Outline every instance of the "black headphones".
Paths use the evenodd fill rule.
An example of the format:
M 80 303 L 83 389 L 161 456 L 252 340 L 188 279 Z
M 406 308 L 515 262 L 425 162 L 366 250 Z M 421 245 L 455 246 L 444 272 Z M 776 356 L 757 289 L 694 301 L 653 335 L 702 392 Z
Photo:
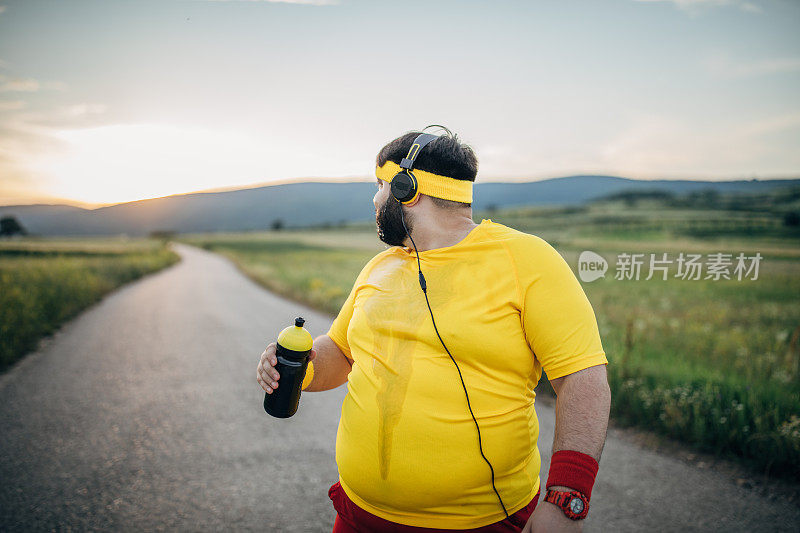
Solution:
M 418 155 L 425 146 L 439 136 L 423 133 L 415 138 L 410 148 L 407 156 L 401 160 L 400 165 L 402 170 L 393 177 L 391 183 L 391 193 L 401 204 L 407 204 L 411 202 L 418 196 L 419 192 L 418 182 L 412 171 L 414 163 Z
M 413 165 L 417 157 L 423 148 L 438 136 L 421 132 L 415 139 L 406 157 L 401 160 L 400 166 L 402 170 L 393 177 L 391 183 L 391 194 L 400 204 L 407 204 L 414 200 L 419 194 L 418 182 L 412 171 Z M 427 306 L 430 313 L 435 331 L 442 345 L 456 367 L 466 398 L 468 408 L 477 429 L 480 454 L 489 467 L 491 475 L 491 483 L 494 491 L 507 518 L 510 516 L 496 488 L 494 480 L 494 471 L 492 465 L 483 453 L 480 429 L 471 407 L 467 390 L 459 366 L 446 346 L 438 331 L 427 295 L 427 289 L 425 277 L 422 273 L 418 250 L 405 224 L 402 205 L 400 209 L 401 218 L 404 228 L 415 250 L 418 264 L 419 276 L 419 282 L 425 297 Z M 439 127 L 443 129 L 452 137 L 452 132 L 443 126 L 433 125 L 422 129 L 433 127 Z

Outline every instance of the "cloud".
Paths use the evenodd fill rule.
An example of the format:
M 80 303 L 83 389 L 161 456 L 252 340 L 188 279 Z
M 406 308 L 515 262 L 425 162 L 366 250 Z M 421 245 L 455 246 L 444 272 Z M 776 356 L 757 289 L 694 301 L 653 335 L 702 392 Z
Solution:
M 718 54 L 706 58 L 705 65 L 708 71 L 713 75 L 724 78 L 743 78 L 761 76 L 776 74 L 800 72 L 800 57 L 769 58 L 748 62 L 738 62 L 725 55 Z
M 736 134 L 741 137 L 758 137 L 771 134 L 784 132 L 790 130 L 800 128 L 800 112 L 796 112 L 788 114 L 770 117 L 746 124 L 737 130 Z
M 737 76 L 741 77 L 766 74 L 790 72 L 795 72 L 800 71 L 800 58 L 777 58 L 775 59 L 769 59 L 754 63 L 738 65 L 734 68 L 733 73 Z
M 46 90 L 63 91 L 67 89 L 67 84 L 59 81 L 40 82 L 31 78 L 11 78 L 0 74 L 0 93 L 5 92 L 36 92 L 41 89 Z
M 650 3 L 661 2 L 668 2 L 672 3 L 681 10 L 694 13 L 702 9 L 714 7 L 736 7 L 744 11 L 754 13 L 762 13 L 761 7 L 754 3 L 746 0 L 633 0 L 639 2 L 646 2 Z
M 45 90 L 63 91 L 67 90 L 68 86 L 66 83 L 59 81 L 52 81 L 48 82 L 44 82 L 41 87 Z
M 21 109 L 25 106 L 25 102 L 20 100 L 14 101 L 0 101 L 0 112 L 7 111 L 17 110 Z
M 682 141 L 686 138 L 687 126 L 676 117 L 650 114 L 635 117 L 627 127 L 623 129 L 600 149 L 600 160 L 610 168 L 621 169 L 626 174 L 639 176 L 665 169 L 685 168 L 693 158 L 686 149 L 688 143 Z
M 52 136 L 52 130 L 31 124 L 24 120 L 24 115 L 11 113 L 0 122 L 0 177 L 0 194 L 5 204 L 21 201 L 30 196 L 48 196 L 44 188 L 47 181 L 47 176 L 33 169 L 33 165 L 43 154 L 62 153 L 68 148 L 68 144 Z
M 101 114 L 105 112 L 107 108 L 107 106 L 103 104 L 93 104 L 81 103 L 62 108 L 62 113 L 67 116 L 72 117 L 81 117 L 86 115 Z
M 0 84 L 0 92 L 35 92 L 39 90 L 40 86 L 38 81 L 30 78 L 26 79 L 18 78 L 13 78 Z
M 47 197 L 51 196 L 46 189 L 50 178 L 46 173 L 37 170 L 36 165 L 42 158 L 63 156 L 69 151 L 69 142 L 59 138 L 58 134 L 60 130 L 94 127 L 109 120 L 105 113 L 107 108 L 104 104 L 94 103 L 78 103 L 69 105 L 29 108 L 28 103 L 22 100 L 0 99 L 0 170 L 0 195 L 3 199 L 1 203 L 7 204 L 13 200 L 27 202 L 26 197 Z M 9 81 L 0 74 L 0 85 Z
M 598 158 L 604 168 L 608 168 L 628 177 L 649 178 L 674 176 L 695 178 L 716 176 L 731 179 L 756 173 L 769 175 L 796 173 L 800 157 L 788 151 L 787 145 L 791 144 L 795 130 L 800 129 L 800 110 L 789 113 L 764 117 L 750 121 L 738 121 L 724 126 L 702 125 L 689 118 L 654 114 L 636 116 L 600 149 Z
M 49 135 L 55 131 L 70 129 L 77 129 L 103 126 L 113 122 L 116 119 L 108 114 L 109 108 L 104 104 L 83 102 L 61 105 L 38 106 L 18 101 L 0 100 L 0 109 L 8 111 L 2 119 L 8 123 L 14 124 L 17 129 L 25 129 L 38 132 L 43 135 Z M 7 128 L 0 122 L 0 137 Z

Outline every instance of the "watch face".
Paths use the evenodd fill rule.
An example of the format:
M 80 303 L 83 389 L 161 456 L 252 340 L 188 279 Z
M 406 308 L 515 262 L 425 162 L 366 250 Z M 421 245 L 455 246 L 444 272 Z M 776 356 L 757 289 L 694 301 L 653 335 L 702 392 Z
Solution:
M 572 512 L 576 514 L 581 514 L 584 509 L 584 504 L 582 500 L 578 498 L 573 498 L 569 505 Z

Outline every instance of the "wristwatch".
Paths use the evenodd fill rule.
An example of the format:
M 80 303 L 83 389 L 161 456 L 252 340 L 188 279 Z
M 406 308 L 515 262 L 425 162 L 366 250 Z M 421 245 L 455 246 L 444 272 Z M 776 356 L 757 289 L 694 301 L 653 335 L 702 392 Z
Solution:
M 548 489 L 544 501 L 549 502 L 559 507 L 567 517 L 573 520 L 579 520 L 583 519 L 587 516 L 589 508 L 589 501 L 583 494 L 577 491 L 560 491 Z

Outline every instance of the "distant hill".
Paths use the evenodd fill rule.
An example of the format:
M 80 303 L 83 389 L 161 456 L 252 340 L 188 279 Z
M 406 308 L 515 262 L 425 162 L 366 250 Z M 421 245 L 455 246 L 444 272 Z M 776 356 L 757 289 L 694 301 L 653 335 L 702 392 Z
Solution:
M 118 204 L 96 209 L 86 209 L 62 205 L 0 206 L 0 216 L 14 215 L 30 233 L 55 236 L 127 234 L 133 236 L 147 235 L 152 231 L 200 232 L 261 230 L 270 228 L 274 221 L 281 220 L 285 228 L 367 221 L 375 219 L 372 198 L 376 190 L 374 182 L 323 183 L 319 182 L 300 182 L 221 192 L 195 193 Z M 647 181 L 608 176 L 572 176 L 532 182 L 512 183 L 492 182 L 475 184 L 473 210 L 482 210 L 491 206 L 498 208 L 527 205 L 560 205 L 581 204 L 616 192 L 654 190 L 667 191 L 678 195 L 704 190 L 714 190 L 720 193 L 763 193 L 780 187 L 800 186 L 800 179 L 784 180 L 714 181 L 663 180 Z

